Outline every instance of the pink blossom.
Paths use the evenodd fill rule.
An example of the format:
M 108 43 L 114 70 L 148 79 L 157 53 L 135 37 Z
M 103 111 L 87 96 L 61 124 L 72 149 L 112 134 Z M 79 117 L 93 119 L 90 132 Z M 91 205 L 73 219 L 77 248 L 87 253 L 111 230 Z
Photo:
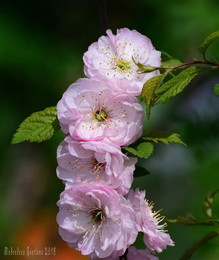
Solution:
M 113 145 L 121 146 L 124 145 L 128 145 L 132 143 L 141 136 L 142 130 L 142 120 L 144 115 L 142 107 L 138 102 L 136 97 L 125 94 L 112 92 L 109 87 L 115 83 L 101 81 L 94 79 L 88 79 L 84 78 L 71 85 L 64 94 L 57 107 L 59 120 L 63 131 L 67 134 L 69 133 L 75 140 L 84 141 L 99 141 L 104 139 Z
M 84 69 L 86 76 L 91 77 L 103 77 L 111 80 L 115 78 L 118 79 L 125 79 L 132 83 L 128 86 L 131 88 L 124 88 L 120 90 L 129 92 L 135 95 L 139 95 L 145 82 L 152 77 L 160 73 L 157 71 L 141 74 L 137 73 L 138 67 L 135 62 L 156 67 L 159 67 L 161 62 L 161 53 L 155 50 L 149 38 L 141 34 L 135 30 L 130 30 L 126 28 L 118 29 L 116 35 L 112 34 L 111 30 L 107 30 L 107 36 L 101 36 L 98 40 L 98 42 L 91 44 L 88 50 L 84 55 L 83 59 L 85 64 Z
M 59 146 L 57 152 L 57 158 L 59 166 L 57 168 L 57 174 L 59 178 L 65 181 L 76 183 L 80 182 L 100 184 L 104 184 L 111 187 L 115 189 L 122 195 L 127 194 L 130 188 L 133 181 L 133 174 L 137 160 L 137 158 L 129 158 L 121 152 L 121 149 L 113 146 L 107 143 L 101 142 L 80 142 L 74 141 L 69 135 Z
M 165 233 L 164 228 L 165 228 L 165 224 L 160 224 L 160 223 L 163 219 L 163 217 L 159 217 L 159 215 L 157 212 L 153 212 L 152 209 L 153 208 L 152 204 L 148 204 L 148 203 L 145 199 L 145 191 L 139 191 L 139 189 L 134 190 L 136 191 L 130 190 L 130 191 L 128 195 L 128 200 L 131 204 L 136 213 L 136 223 L 139 231 L 144 233 L 144 241 L 147 247 L 150 251 L 159 253 L 163 251 L 167 246 L 167 245 L 172 246 L 174 246 L 174 242 L 170 238 L 169 234 Z
M 83 255 L 89 255 L 91 259 L 111 257 L 109 258 L 112 259 L 124 254 L 127 248 L 136 240 L 137 234 L 137 228 L 135 224 L 133 209 L 123 196 L 119 195 L 115 190 L 106 186 L 86 184 L 81 183 L 73 187 L 70 187 L 60 194 L 60 199 L 57 204 L 60 210 L 57 216 L 57 221 L 59 225 L 59 233 L 63 239 L 72 247 L 78 250 L 80 250 Z

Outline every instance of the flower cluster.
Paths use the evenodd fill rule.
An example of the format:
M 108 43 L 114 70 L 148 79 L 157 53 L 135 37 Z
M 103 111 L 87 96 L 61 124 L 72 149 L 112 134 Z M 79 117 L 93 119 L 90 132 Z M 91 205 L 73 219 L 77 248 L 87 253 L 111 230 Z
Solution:
M 145 199 L 145 193 L 138 190 L 134 191 L 130 189 L 133 181 L 133 175 L 137 159 L 126 155 L 121 151 L 121 146 L 129 145 L 136 141 L 142 134 L 142 122 L 144 115 L 142 107 L 138 102 L 136 96 L 140 94 L 145 81 L 159 73 L 158 71 L 145 74 L 138 74 L 136 62 L 152 66 L 160 66 L 160 52 L 155 50 L 150 40 L 136 31 L 125 28 L 118 30 L 115 36 L 109 29 L 106 36 L 100 37 L 98 41 L 92 44 L 84 55 L 84 71 L 87 77 L 80 79 L 69 87 L 63 95 L 57 106 L 59 122 L 62 130 L 66 136 L 64 140 L 59 146 L 57 152 L 58 165 L 57 170 L 57 176 L 65 183 L 65 189 L 62 193 L 58 202 L 59 212 L 57 216 L 60 236 L 72 247 L 81 251 L 82 255 L 87 255 L 92 259 L 117 259 L 124 254 L 127 259 L 157 260 L 153 253 L 158 253 L 173 243 L 168 234 L 164 232 L 164 225 L 158 224 L 161 220 Z M 144 240 L 147 250 L 138 250 L 132 246 L 139 232 L 144 233 Z

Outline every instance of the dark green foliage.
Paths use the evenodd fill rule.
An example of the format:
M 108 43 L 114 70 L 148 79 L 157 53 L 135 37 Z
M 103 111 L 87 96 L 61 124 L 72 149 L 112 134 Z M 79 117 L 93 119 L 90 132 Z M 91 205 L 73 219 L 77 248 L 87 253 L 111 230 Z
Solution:
M 134 173 L 134 177 L 143 177 L 150 174 L 150 172 L 146 169 L 145 168 L 140 166 L 136 166 Z
M 217 97 L 219 97 L 219 84 L 216 84 L 214 88 L 214 92 Z

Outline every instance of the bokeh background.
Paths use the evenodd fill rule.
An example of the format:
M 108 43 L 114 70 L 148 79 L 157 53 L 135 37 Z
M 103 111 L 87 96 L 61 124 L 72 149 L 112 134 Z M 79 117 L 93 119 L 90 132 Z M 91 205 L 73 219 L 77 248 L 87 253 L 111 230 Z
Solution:
M 0 133 L 1 148 L 0 153 L 1 174 L 0 189 L 0 213 L 1 259 L 41 259 L 87 259 L 66 245 L 58 235 L 55 218 L 57 213 L 56 203 L 64 186 L 56 176 L 56 149 L 63 136 L 58 131 L 51 140 L 41 144 L 24 143 L 10 146 L 11 139 L 20 122 L 32 113 L 55 105 L 69 85 L 83 76 L 83 67 L 82 56 L 92 42 L 96 41 L 101 34 L 99 12 L 100 0 L 62 0 L 32 1 L 22 0 L 18 1 L 0 0 L 0 68 L 1 90 L 0 115 L 1 122 Z M 187 210 L 200 219 L 205 219 L 202 212 L 203 200 L 206 194 L 218 188 L 219 184 L 219 99 L 213 95 L 213 85 L 219 82 L 218 71 L 203 73 L 189 85 L 186 91 L 165 105 L 154 107 L 150 121 L 145 121 L 145 133 L 153 130 L 168 129 L 180 133 L 187 147 L 176 145 L 156 145 L 155 154 L 145 162 L 141 162 L 152 174 L 136 180 L 134 185 L 147 190 L 147 199 L 154 201 L 156 210 L 163 209 L 161 213 L 171 219 L 184 214 Z M 108 27 L 115 32 L 116 28 L 126 27 L 137 30 L 151 39 L 156 49 L 165 51 L 183 61 L 189 61 L 200 57 L 197 47 L 204 37 L 210 33 L 219 29 L 219 0 L 186 0 L 182 1 L 168 0 L 140 0 L 136 1 L 126 0 L 107 0 Z M 160 256 L 160 260 L 172 260 L 179 259 L 183 252 L 202 236 L 214 229 L 207 227 L 187 227 L 169 224 L 168 229 L 177 246 L 166 249 Z M 28 247 L 32 249 L 56 248 L 56 256 L 4 256 L 4 246 L 24 249 Z M 193 260 L 219 260 L 219 237 L 209 242 L 194 254 Z M 219 44 L 215 43 L 208 52 L 208 56 L 214 61 L 219 62 Z M 213 210 L 215 218 L 219 218 L 219 199 L 216 197 Z M 138 243 L 138 248 L 143 245 Z

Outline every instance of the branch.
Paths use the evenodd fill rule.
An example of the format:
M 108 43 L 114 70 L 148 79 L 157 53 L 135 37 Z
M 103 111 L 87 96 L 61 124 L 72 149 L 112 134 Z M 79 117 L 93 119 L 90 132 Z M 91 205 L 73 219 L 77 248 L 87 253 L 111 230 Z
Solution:
M 183 67 L 188 66 L 192 66 L 197 64 L 213 66 L 214 67 L 219 67 L 219 63 L 216 63 L 208 61 L 193 61 L 180 64 L 176 66 L 171 67 L 165 66 L 155 67 L 148 65 L 144 65 L 137 62 L 132 58 L 134 62 L 138 67 L 138 70 L 139 74 L 146 73 L 162 69 L 168 69 L 165 73 L 167 74 L 172 72 L 174 70 Z
M 100 30 L 102 35 L 106 35 L 106 31 L 108 27 L 107 24 L 107 0 L 99 0 L 99 8 L 100 24 Z
M 204 244 L 208 242 L 210 240 L 214 238 L 219 236 L 219 232 L 211 232 L 209 233 L 195 243 L 194 243 L 192 247 L 186 250 L 186 251 L 180 259 L 181 260 L 187 260 L 191 258 L 194 252 L 198 249 Z

